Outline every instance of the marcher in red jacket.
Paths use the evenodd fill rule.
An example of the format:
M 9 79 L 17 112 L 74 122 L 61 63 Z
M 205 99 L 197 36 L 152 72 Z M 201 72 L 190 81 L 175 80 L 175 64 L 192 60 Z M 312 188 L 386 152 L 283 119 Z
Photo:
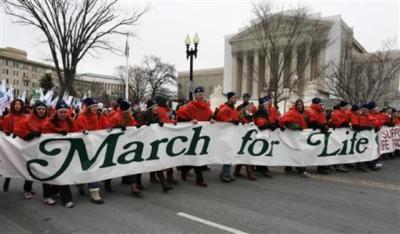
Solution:
M 383 126 L 383 122 L 382 119 L 381 114 L 375 102 L 370 102 L 369 104 L 368 102 L 369 116 L 368 114 L 369 121 L 372 125 L 374 128 L 376 132 Z
M 86 133 L 87 131 L 104 129 L 108 128 L 108 122 L 105 117 L 98 113 L 97 101 L 92 98 L 87 98 L 83 100 L 83 102 L 85 107 L 84 111 L 80 113 L 74 123 L 74 132 L 82 132 Z M 88 184 L 90 194 L 92 202 L 96 204 L 103 204 L 104 202 L 99 193 L 100 189 L 98 182 L 94 182 Z
M 68 112 L 69 106 L 63 101 L 59 101 L 56 105 L 55 109 L 56 111 L 52 117 L 46 120 L 46 122 L 42 125 L 40 129 L 42 133 L 55 133 L 63 135 L 67 135 L 67 133 L 72 132 L 73 128 L 73 121 L 69 115 L 68 116 Z M 60 194 L 60 198 L 63 203 L 64 207 L 69 208 L 75 207 L 72 199 L 72 195 L 69 185 L 64 185 L 56 186 L 52 185 L 50 190 L 57 190 Z
M 321 103 L 321 99 L 316 97 L 312 99 L 312 103 L 309 109 L 308 110 L 308 127 L 314 129 L 312 130 L 318 129 L 322 132 L 324 132 L 324 133 L 328 131 L 328 127 L 327 122 L 325 115 L 324 107 Z M 317 173 L 319 174 L 328 175 L 329 173 L 329 167 L 327 166 L 317 166 Z
M 242 96 L 242 98 L 243 102 L 237 107 L 237 109 L 239 112 L 245 108 L 245 107 L 249 108 L 250 113 L 253 115 L 254 115 L 257 110 L 257 107 L 251 102 L 250 101 L 251 97 L 250 94 L 246 93 L 245 92 Z M 249 106 L 250 104 L 250 108 Z
M 292 130 L 300 130 L 300 131 L 307 128 L 308 117 L 308 113 L 307 112 L 304 108 L 304 104 L 302 100 L 298 99 L 295 103 L 293 107 L 281 117 L 280 122 L 281 126 Z M 296 167 L 296 169 L 299 175 L 303 177 L 308 178 L 309 176 L 308 172 L 306 171 L 306 167 Z M 292 171 L 292 167 L 285 167 L 285 172 L 288 172 Z
M 221 105 L 216 116 L 217 117 L 217 121 L 224 122 L 230 122 L 236 125 L 243 121 L 240 117 L 239 113 L 235 107 L 238 98 L 235 92 L 228 92 L 227 95 L 227 101 L 225 104 Z M 219 176 L 222 182 L 229 183 L 235 180 L 230 174 L 231 166 L 230 164 L 223 164 L 221 172 Z
M 344 128 L 349 127 L 349 117 L 347 113 L 346 114 L 346 109 L 345 109 L 348 104 L 346 101 L 341 101 L 334 109 L 332 113 L 331 119 L 329 125 L 334 128 Z
M 134 126 L 138 126 L 138 124 L 133 116 L 131 112 L 131 104 L 126 100 L 120 100 L 118 109 L 114 115 L 109 119 L 109 128 L 119 128 L 123 131 L 125 131 L 127 127 Z M 136 175 L 125 176 L 124 181 L 130 185 L 131 190 L 131 194 L 138 198 L 143 196 L 141 189 L 141 183 L 140 179 L 142 174 L 134 174 Z M 105 181 L 105 187 L 107 191 L 112 191 L 111 183 L 111 179 Z
M 17 123 L 26 117 L 24 114 L 24 109 L 25 109 L 23 101 L 21 99 L 17 99 L 13 101 L 12 101 L 10 105 L 10 113 L 6 115 L 3 119 L 3 131 L 8 135 L 9 135 L 14 132 L 14 128 Z
M 183 122 L 192 121 L 195 125 L 199 121 L 203 122 L 204 121 L 211 121 L 212 115 L 212 111 L 210 107 L 210 103 L 204 100 L 204 89 L 201 87 L 197 87 L 194 91 L 195 100 L 188 103 L 180 108 L 177 112 L 177 117 L 178 121 Z M 202 166 L 197 167 L 191 166 L 182 166 L 181 169 L 181 176 L 183 180 L 186 180 L 188 172 L 193 168 L 195 172 L 196 176 L 196 185 L 203 187 L 207 187 L 207 185 L 204 181 L 204 178 L 202 172 Z
M 369 120 L 369 115 L 368 104 L 364 104 L 360 107 L 356 105 L 353 105 L 352 109 L 353 115 L 351 115 L 350 119 L 350 123 L 353 130 L 356 131 L 371 130 L 373 129 L 372 125 Z

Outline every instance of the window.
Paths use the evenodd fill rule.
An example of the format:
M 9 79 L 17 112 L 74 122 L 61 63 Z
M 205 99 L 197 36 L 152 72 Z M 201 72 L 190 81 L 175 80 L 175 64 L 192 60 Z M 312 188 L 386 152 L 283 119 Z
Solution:
M 8 62 L 9 62 L 6 58 L 5 63 L 5 65 L 8 66 Z
M 9 73 L 8 69 L 6 69 L 6 75 L 10 74 Z
M 9 84 L 9 80 L 7 78 L 6 80 L 6 84 Z

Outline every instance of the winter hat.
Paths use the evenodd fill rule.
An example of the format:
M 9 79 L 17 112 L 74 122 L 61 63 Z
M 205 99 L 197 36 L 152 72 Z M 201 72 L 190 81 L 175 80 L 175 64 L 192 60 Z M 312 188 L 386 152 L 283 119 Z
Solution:
M 96 100 L 92 98 L 88 97 L 90 98 L 86 98 L 83 100 L 83 104 L 88 107 L 90 107 L 94 105 L 97 105 L 98 104 Z
M 125 99 L 121 97 L 120 97 L 116 99 L 116 103 L 119 105 L 121 104 L 119 103 Z
M 370 107 L 370 105 L 368 104 L 362 104 L 360 108 L 363 109 L 369 109 Z
M 126 111 L 129 110 L 130 106 L 131 108 L 131 103 L 126 100 L 122 100 L 121 102 L 120 100 L 119 107 L 122 111 Z
M 168 99 L 164 96 L 157 96 L 156 98 L 155 96 L 155 101 L 157 104 L 157 105 L 166 107 L 167 105 L 167 103 Z
M 61 101 L 57 103 L 55 108 L 56 108 L 57 111 L 62 110 L 66 110 L 70 107 L 63 101 Z
M 320 104 L 321 103 L 321 99 L 317 97 L 316 97 L 312 99 L 312 103 L 315 104 Z
M 228 92 L 226 96 L 227 96 L 228 101 L 233 97 L 237 96 L 237 94 L 236 93 L 231 91 L 232 92 Z
M 250 94 L 246 93 L 245 92 L 242 96 L 242 98 L 249 98 L 250 99 L 251 98 Z
M 149 99 L 146 104 L 147 110 L 151 109 L 152 108 L 157 106 L 157 104 L 153 99 Z
M 200 86 L 198 87 L 194 90 L 194 94 L 200 93 L 204 93 L 204 91 L 203 87 Z
M 38 100 L 34 103 L 33 108 L 34 109 L 35 109 L 40 106 L 42 106 L 46 108 L 47 108 L 47 105 L 43 102 L 39 100 Z
M 372 101 L 367 104 L 369 106 L 367 107 L 370 111 L 371 110 L 377 107 L 376 103 Z
M 348 105 L 348 102 L 347 102 L 343 100 L 339 102 L 341 103 L 338 104 L 339 107 L 344 107 Z
M 269 101 L 264 97 L 262 97 L 258 99 L 258 101 L 260 106 L 266 103 L 267 102 Z
M 356 111 L 360 110 L 360 106 L 356 104 L 352 105 L 351 111 L 355 112 Z

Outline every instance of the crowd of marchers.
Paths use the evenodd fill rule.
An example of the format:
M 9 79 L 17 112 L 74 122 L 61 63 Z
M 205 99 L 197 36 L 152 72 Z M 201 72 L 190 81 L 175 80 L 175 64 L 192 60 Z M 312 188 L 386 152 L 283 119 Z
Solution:
M 265 96 L 258 99 L 258 106 L 254 105 L 249 94 L 243 94 L 241 105 L 236 105 L 239 99 L 235 92 L 226 93 L 227 101 L 213 111 L 204 97 L 204 91 L 202 87 L 197 87 L 194 91 L 194 101 L 179 104 L 174 110 L 170 107 L 168 99 L 162 96 L 158 96 L 148 100 L 146 104 L 146 110 L 136 110 L 128 100 L 120 98 L 112 102 L 110 107 L 106 107 L 90 97 L 83 100 L 84 107 L 80 108 L 74 108 L 61 101 L 54 106 L 49 107 L 44 102 L 36 101 L 33 106 L 25 106 L 23 100 L 17 99 L 12 101 L 9 108 L 0 119 L 0 129 L 10 137 L 18 137 L 24 140 L 29 141 L 40 136 L 45 133 L 53 133 L 65 135 L 71 132 L 85 132 L 93 130 L 118 128 L 125 132 L 126 127 L 156 124 L 175 124 L 179 122 L 191 122 L 195 123 L 203 121 L 216 122 L 228 122 L 235 125 L 253 123 L 260 129 L 299 131 L 309 128 L 323 132 L 327 132 L 331 128 L 350 128 L 355 131 L 373 130 L 377 131 L 384 126 L 393 126 L 400 125 L 400 114 L 395 108 L 387 107 L 381 109 L 373 102 L 357 105 L 341 101 L 331 110 L 327 111 L 319 98 L 313 98 L 310 106 L 306 108 L 302 100 L 298 99 L 287 112 L 281 114 L 274 105 L 273 97 Z M 196 180 L 195 184 L 204 188 L 208 186 L 204 179 L 203 172 L 210 169 L 206 166 L 201 167 L 183 166 L 176 169 L 171 168 L 166 170 L 150 172 L 150 182 L 154 184 L 160 184 L 163 192 L 168 192 L 179 184 L 175 174 L 180 171 L 180 177 L 183 181 L 187 180 L 190 170 L 194 170 Z M 269 168 L 265 166 L 235 165 L 232 171 L 232 165 L 222 165 L 221 171 L 219 175 L 221 182 L 230 183 L 239 177 L 257 180 L 256 174 L 272 178 Z M 328 174 L 335 171 L 344 172 L 351 170 L 359 170 L 363 172 L 376 171 L 382 167 L 381 158 L 400 158 L 400 151 L 395 153 L 382 155 L 380 159 L 372 161 L 346 165 L 317 166 L 317 174 Z M 48 205 L 55 205 L 59 197 L 65 207 L 70 208 L 74 206 L 72 193 L 69 185 L 52 185 L 43 183 L 43 202 Z M 142 183 L 141 173 L 122 177 L 122 183 L 129 185 L 131 194 L 136 197 L 143 198 L 145 188 Z M 78 185 L 79 194 L 84 196 L 86 192 L 85 187 L 88 187 L 89 195 L 92 202 L 98 204 L 104 204 L 100 191 L 100 183 L 95 181 L 86 185 Z M 35 194 L 32 181 L 25 180 L 23 187 L 25 199 L 31 199 Z M 306 167 L 285 167 L 285 173 L 297 173 L 301 176 L 307 178 L 309 174 Z M 111 180 L 103 181 L 106 192 L 113 192 Z M 11 180 L 6 177 L 2 190 L 7 191 Z M 241 173 L 243 167 L 246 174 Z

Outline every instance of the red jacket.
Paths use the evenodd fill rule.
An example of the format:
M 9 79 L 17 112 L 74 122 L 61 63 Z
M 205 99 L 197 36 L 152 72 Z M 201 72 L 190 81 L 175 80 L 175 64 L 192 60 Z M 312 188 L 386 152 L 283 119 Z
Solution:
M 303 129 L 307 128 L 307 124 L 306 120 L 307 116 L 308 115 L 306 111 L 303 114 L 298 111 L 297 110 L 295 107 L 293 107 L 281 117 L 280 122 L 281 126 L 286 126 L 287 124 L 294 123 L 298 124 L 302 129 Z
M 176 121 L 175 120 L 171 120 L 169 116 L 168 109 L 166 107 L 158 106 L 156 110 L 159 121 L 159 122 L 164 123 L 176 123 Z
M 51 119 L 49 119 L 42 125 L 41 130 L 41 132 L 44 133 L 53 133 L 72 132 L 73 130 L 73 123 L 71 119 L 61 120 L 59 122 L 56 126 L 55 122 Z
M 344 110 L 340 109 L 335 109 L 337 110 L 333 110 L 331 118 L 330 123 L 333 127 L 337 128 L 343 125 L 344 124 L 349 123 L 349 121 L 348 116 Z
M 235 107 L 226 103 L 221 105 L 220 106 L 217 115 L 217 121 L 223 122 L 242 121 L 242 120 L 240 117 L 239 113 Z
M 209 102 L 201 101 L 192 101 L 182 107 L 177 111 L 177 115 L 179 119 L 185 120 L 189 121 L 195 119 L 199 121 L 208 121 L 211 119 L 212 115 L 212 110 L 211 110 Z
M 389 116 L 385 113 L 381 113 L 380 116 L 380 121 L 382 125 L 383 126 L 387 126 L 391 124 L 392 122 L 392 120 L 390 116 Z
M 368 115 L 361 115 L 355 114 L 351 116 L 350 122 L 352 126 L 366 127 L 371 126 Z
M 400 125 L 400 117 L 398 117 L 394 120 L 394 124 L 397 125 L 395 126 Z
M 382 118 L 380 113 L 370 113 L 368 116 L 370 124 L 376 129 L 378 129 L 382 127 L 383 125 Z
M 279 123 L 280 115 L 276 108 L 272 105 L 269 105 L 267 109 L 268 111 L 268 117 L 271 124 L 277 124 Z
M 107 118 L 101 115 L 97 114 L 92 114 L 88 112 L 84 112 L 80 114 L 79 114 L 76 120 L 75 119 L 73 130 L 74 128 L 74 132 L 79 132 L 87 130 L 97 130 L 104 129 L 108 128 L 108 123 Z
M 10 113 L 4 117 L 3 120 L 3 131 L 6 133 L 13 133 L 14 131 L 14 129 L 17 123 L 27 117 L 23 114 L 19 115 L 15 115 L 15 114 Z
M 314 122 L 318 124 L 323 125 L 327 124 L 325 114 L 321 105 L 319 104 L 312 104 L 308 110 L 308 123 L 312 123 Z
M 118 110 L 109 120 L 109 126 L 112 128 L 119 126 L 137 126 L 138 124 L 132 115 L 128 112 L 126 113 L 120 110 Z
M 4 117 L 0 116 L 0 130 L 4 129 L 3 128 L 3 118 Z
M 29 133 L 34 132 L 41 132 L 41 128 L 43 124 L 47 121 L 47 117 L 43 118 L 42 119 L 33 114 L 30 114 L 25 118 L 18 122 L 14 128 L 14 133 L 19 137 L 23 139 L 27 137 Z

